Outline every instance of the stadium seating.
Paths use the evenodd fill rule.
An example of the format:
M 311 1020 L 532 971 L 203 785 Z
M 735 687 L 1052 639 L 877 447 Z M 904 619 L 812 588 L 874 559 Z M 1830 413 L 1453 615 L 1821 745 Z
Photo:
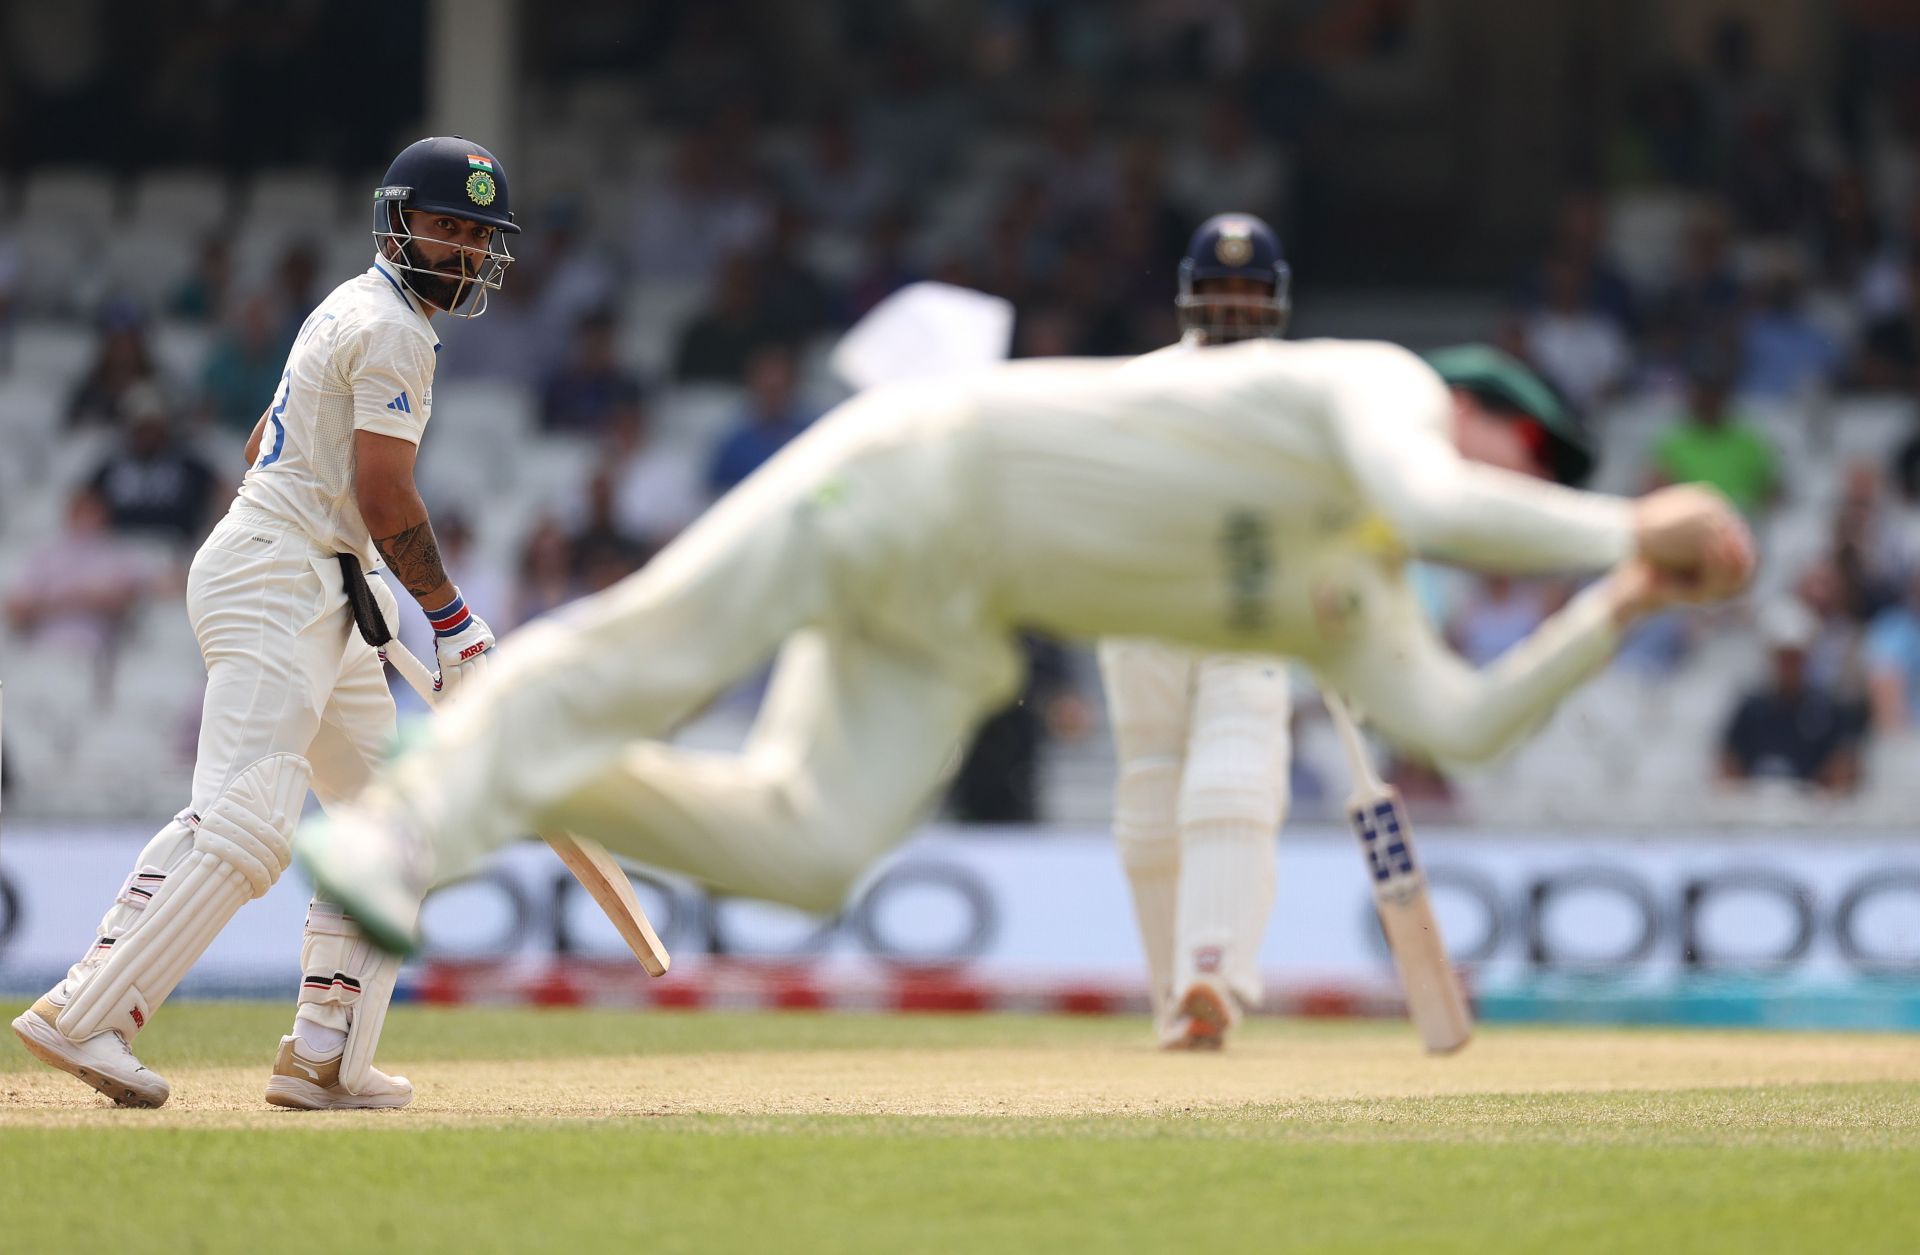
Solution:
M 224 177 L 211 170 L 182 169 L 159 171 L 144 177 L 136 184 L 132 199 L 129 225 L 135 229 L 200 238 L 227 220 L 232 211 L 230 189 Z
M 12 238 L 21 258 L 16 311 L 0 370 L 0 590 L 34 546 L 57 530 L 68 491 L 99 458 L 106 436 L 65 431 L 66 401 L 95 352 L 89 314 L 109 290 L 157 309 L 191 272 L 208 232 L 230 226 L 237 284 L 261 282 L 295 241 L 316 247 L 323 283 L 362 267 L 370 253 L 358 180 L 296 167 L 235 181 L 208 169 L 161 170 L 127 181 L 94 169 L 44 169 L 0 190 L 0 239 Z M 1692 805 L 1713 772 L 1713 746 L 1736 693 L 1756 676 L 1761 661 L 1741 615 L 1732 615 L 1675 676 L 1655 681 L 1618 667 L 1567 704 L 1534 740 L 1502 763 L 1458 781 L 1460 815 L 1491 823 L 1659 822 Z M 19 781 L 62 781 L 16 799 L 27 812 L 164 813 L 176 804 L 190 760 L 199 678 L 197 651 L 177 601 L 160 601 L 143 613 L 105 682 L 0 631 L 7 664 L 9 725 L 34 727 L 35 736 L 9 739 Z M 420 479 L 430 502 L 464 504 L 486 560 L 512 570 L 527 530 L 542 514 L 574 520 L 597 449 L 539 435 L 536 392 L 524 385 L 450 377 L 438 381 L 435 414 L 464 438 L 427 442 Z M 1843 469 L 1857 458 L 1883 463 L 1915 427 L 1910 399 L 1853 397 L 1743 408 L 1777 446 L 1787 478 L 1785 499 L 1760 532 L 1768 560 L 1755 602 L 1787 593 L 1795 572 L 1827 548 Z M 677 139 L 633 125 L 633 100 L 585 83 L 567 105 L 579 127 L 554 130 L 529 148 L 529 183 L 591 193 L 595 128 L 622 135 L 629 177 L 656 180 L 671 166 Z M 1424 346 L 1460 338 L 1461 328 L 1494 326 L 1502 307 L 1496 295 L 1319 294 L 1301 319 L 1311 334 L 1374 335 Z M 921 244 L 979 238 L 989 229 L 999 192 L 1036 157 L 1034 140 L 1013 134 L 974 140 L 945 192 L 918 223 Z M 622 360 L 651 380 L 667 380 L 680 330 L 706 300 L 700 284 L 621 287 L 617 342 Z M 1105 730 L 1098 723 L 1086 739 L 1048 745 L 1042 765 L 1047 814 L 1064 822 L 1103 822 L 1113 773 Z M 743 396 L 735 387 L 660 387 L 648 397 L 654 441 L 697 464 L 734 418 Z M 1656 274 L 1675 257 L 1692 203 L 1682 196 L 1620 197 L 1609 214 L 1610 244 L 1630 275 Z M 1597 486 L 1624 493 L 1644 488 L 1649 448 L 1675 416 L 1674 401 L 1636 397 L 1611 405 L 1598 421 L 1603 447 Z M 216 333 L 208 324 L 157 318 L 148 338 L 163 374 L 187 391 L 197 384 Z M 1346 788 L 1338 747 L 1309 714 L 1297 729 L 1301 756 L 1336 805 Z M 841 394 L 824 367 L 824 339 L 802 356 L 804 391 L 823 406 Z M 1898 816 L 1890 771 L 1877 771 L 1848 814 Z M 1790 823 L 1804 802 L 1708 799 L 1709 814 L 1763 814 Z M 856 243 L 821 236 L 809 248 L 825 273 L 849 272 L 860 258 Z M 722 705 L 698 735 L 737 738 L 750 708 Z M 767 155 L 799 159 L 806 139 L 795 131 L 762 138 Z M 626 210 L 602 190 L 587 219 L 604 230 Z M 125 782 L 103 791 L 86 765 L 111 763 Z M 231 435 L 207 440 L 210 457 L 232 470 Z M 1083 690 L 1098 691 L 1084 658 Z
M 30 234 L 73 232 L 88 237 L 97 237 L 105 233 L 117 215 L 118 190 L 111 176 L 97 169 L 81 168 L 50 168 L 35 172 L 26 182 L 19 212 L 20 227 Z

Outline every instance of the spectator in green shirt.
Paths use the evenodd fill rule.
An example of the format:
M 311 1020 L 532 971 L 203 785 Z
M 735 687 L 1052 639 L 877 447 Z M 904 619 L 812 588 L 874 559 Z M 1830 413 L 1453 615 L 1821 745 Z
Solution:
M 1720 489 L 1745 515 L 1756 516 L 1778 496 L 1779 482 L 1775 452 L 1764 434 L 1756 426 L 1736 418 L 1728 407 L 1729 390 L 1727 377 L 1714 371 L 1695 374 L 1690 389 L 1688 415 L 1659 438 L 1654 449 L 1654 475 L 1659 484 L 1704 483 Z

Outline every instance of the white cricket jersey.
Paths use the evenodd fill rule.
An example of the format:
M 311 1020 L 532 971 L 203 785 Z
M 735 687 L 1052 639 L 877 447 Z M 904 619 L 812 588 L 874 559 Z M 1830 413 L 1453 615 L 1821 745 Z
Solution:
M 1329 608 L 1312 604 L 1309 572 L 1322 558 L 1356 551 L 1356 536 L 1372 536 L 1369 545 L 1509 573 L 1605 569 L 1631 553 L 1630 505 L 1622 499 L 1585 493 L 1465 461 L 1451 443 L 1451 396 L 1439 376 L 1417 356 L 1396 346 L 1376 342 L 1261 340 L 1161 352 L 1125 361 L 1041 361 L 1009 364 L 966 388 L 992 453 L 993 494 L 1002 506 L 1015 603 L 1048 608 L 1046 626 L 1076 634 L 1127 634 L 1195 639 L 1180 621 L 1198 607 L 1220 624 L 1218 647 L 1308 655 Z M 1024 535 L 1047 535 L 1046 546 L 1023 546 Z M 1044 550 L 1044 570 L 1022 556 Z
M 239 501 L 288 521 L 322 547 L 360 554 L 368 568 L 379 562 L 353 492 L 353 432 L 363 430 L 418 443 L 430 415 L 436 355 L 440 345 L 424 312 L 379 258 L 368 271 L 338 286 L 313 310 L 300 329 L 273 399 L 257 456 L 239 488 Z
M 1184 337 L 1172 343 L 1139 355 L 1131 360 L 1129 364 L 1162 360 L 1167 357 L 1187 353 L 1206 346 L 1198 338 L 1191 339 Z

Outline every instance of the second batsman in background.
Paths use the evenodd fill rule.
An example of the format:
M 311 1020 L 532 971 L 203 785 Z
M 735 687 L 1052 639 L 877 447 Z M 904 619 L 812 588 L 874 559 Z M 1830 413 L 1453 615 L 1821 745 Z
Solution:
M 1155 1023 L 1161 1043 L 1169 1049 L 1218 1049 L 1244 1009 L 1261 999 L 1258 949 L 1275 898 L 1275 837 L 1289 802 L 1291 688 L 1289 666 L 1278 658 L 1243 654 L 1205 654 L 1151 639 L 1102 641 L 1098 649 L 1118 762 L 1113 825 L 1147 959 Z M 1144 362 L 1202 347 L 1284 335 L 1290 311 L 1290 272 L 1272 227 L 1255 215 L 1226 212 L 1198 227 L 1179 266 L 1177 305 L 1181 341 L 1142 358 Z
M 356 633 L 349 600 L 378 599 L 366 612 L 396 623 L 395 599 L 378 577 L 368 590 L 363 566 L 385 562 L 435 625 L 441 682 L 451 693 L 488 665 L 493 636 L 448 579 L 414 477 L 415 458 L 430 415 L 438 341 L 431 324 L 436 313 L 478 316 L 511 260 L 503 237 L 516 232 L 504 173 L 487 149 L 455 136 L 419 140 L 398 154 L 373 197 L 374 262 L 315 307 L 298 331 L 279 385 L 245 448 L 249 467 L 233 505 L 194 557 L 185 600 L 208 674 L 190 804 L 146 845 L 81 960 L 12 1025 L 30 1052 L 127 1106 L 159 1107 L 171 1088 L 135 1055 L 131 1044 L 213 939 L 246 902 L 268 892 L 288 863 L 292 833 L 310 788 L 327 807 L 356 795 L 395 736 L 395 709 L 376 648 Z M 397 972 L 397 962 L 370 945 L 338 902 L 320 895 L 310 905 L 300 957 L 302 980 L 292 1032 L 283 1037 L 265 1093 L 268 1103 L 295 1109 L 395 1108 L 411 1101 L 412 1085 L 371 1065 Z

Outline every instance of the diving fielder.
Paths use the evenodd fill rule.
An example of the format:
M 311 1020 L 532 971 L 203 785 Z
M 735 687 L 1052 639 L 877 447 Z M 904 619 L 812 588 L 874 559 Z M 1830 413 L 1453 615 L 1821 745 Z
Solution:
M 1289 802 L 1291 685 L 1284 660 L 1245 654 L 1205 654 L 1147 639 L 1102 640 L 1098 651 L 1118 759 L 1113 828 L 1146 954 L 1155 1022 L 1162 1045 L 1171 1049 L 1218 1049 L 1242 1010 L 1260 999 L 1259 945 L 1275 897 L 1275 837 Z M 1283 335 L 1290 310 L 1290 271 L 1269 224 L 1251 214 L 1227 213 L 1200 224 L 1180 264 L 1176 309 L 1182 333 L 1179 343 L 1140 359 L 1145 362 L 1207 346 Z
M 288 863 L 291 837 L 310 787 L 329 809 L 360 792 L 393 739 L 396 718 L 380 655 L 356 631 L 347 599 L 367 583 L 361 564 L 385 563 L 434 623 L 442 686 L 455 692 L 489 664 L 493 635 L 446 577 L 412 471 L 430 410 L 437 341 L 430 322 L 437 312 L 477 317 L 511 260 L 502 236 L 516 232 L 504 172 L 487 149 L 459 137 L 421 139 L 400 152 L 374 196 L 375 258 L 370 270 L 336 288 L 302 324 L 275 396 L 246 446 L 250 466 L 232 506 L 191 564 L 186 601 L 208 673 L 191 803 L 147 845 L 104 918 L 92 948 L 12 1026 L 32 1053 L 127 1106 L 158 1107 L 171 1091 L 132 1051 L 133 1041 L 218 932 L 247 901 L 265 894 Z M 413 1096 L 409 1082 L 371 1066 L 398 965 L 368 942 L 337 900 L 318 895 L 310 905 L 301 952 L 302 979 L 292 1033 L 282 1039 L 266 1094 L 269 1103 L 301 1109 L 401 1107 Z M 398 622 L 393 596 L 377 577 L 371 592 L 388 624 Z
M 1326 685 L 1355 698 L 1388 737 L 1442 759 L 1486 759 L 1523 734 L 1612 653 L 1624 624 L 1679 597 L 1729 596 L 1751 574 L 1751 538 L 1726 501 L 1704 488 L 1671 488 L 1634 502 L 1542 482 L 1559 460 L 1539 420 L 1486 405 L 1481 394 L 1537 394 L 1540 380 L 1496 350 L 1457 353 L 1443 374 L 1411 353 L 1383 343 L 1258 340 L 1137 362 L 1046 360 L 1013 363 L 945 382 L 880 386 L 845 403 L 784 449 L 632 578 L 518 634 L 493 670 L 351 804 L 302 829 L 295 849 L 319 887 L 345 901 L 373 940 L 400 952 L 414 945 L 421 896 L 522 832 L 561 827 L 724 891 L 830 912 L 874 862 L 908 835 L 979 721 L 1018 687 L 1017 628 L 1027 625 L 1064 637 L 1147 636 L 1212 651 L 1296 657 Z M 1470 669 L 1430 629 L 1402 572 L 1410 552 L 1498 572 L 1613 571 L 1487 670 Z M 754 730 L 740 755 L 701 753 L 658 741 L 777 648 L 780 658 Z

